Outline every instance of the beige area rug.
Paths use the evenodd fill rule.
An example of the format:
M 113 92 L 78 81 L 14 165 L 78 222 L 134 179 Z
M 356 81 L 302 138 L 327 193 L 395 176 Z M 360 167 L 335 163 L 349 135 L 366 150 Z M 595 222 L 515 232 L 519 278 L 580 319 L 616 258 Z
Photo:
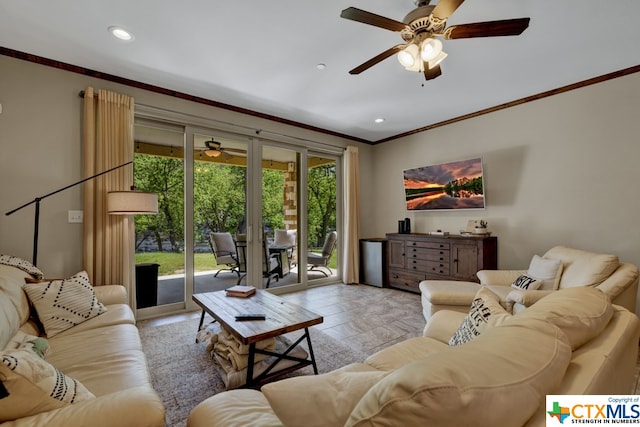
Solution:
M 210 396 L 225 390 L 224 384 L 204 343 L 196 343 L 195 339 L 199 318 L 158 326 L 147 326 L 145 321 L 138 322 L 138 326 L 144 351 L 146 355 L 154 388 L 161 397 L 166 409 L 166 425 L 170 427 L 185 426 L 187 417 L 192 408 Z M 351 348 L 311 326 L 310 331 L 313 348 L 319 373 L 325 373 L 354 362 L 361 362 L 368 356 L 364 353 Z M 312 375 L 313 371 L 310 365 L 289 375 Z M 293 341 L 300 336 L 299 332 L 285 335 Z

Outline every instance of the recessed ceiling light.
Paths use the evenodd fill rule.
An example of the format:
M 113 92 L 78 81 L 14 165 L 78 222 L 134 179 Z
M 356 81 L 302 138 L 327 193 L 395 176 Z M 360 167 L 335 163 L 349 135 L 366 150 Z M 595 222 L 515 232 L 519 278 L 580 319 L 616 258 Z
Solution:
M 385 120 L 386 119 L 379 117 L 381 118 L 377 118 L 373 121 L 378 124 L 380 123 L 383 123 Z
M 320 63 L 316 65 L 316 68 L 319 70 L 324 70 L 326 68 L 326 64 L 322 63 Z
M 133 36 L 132 33 L 121 27 L 115 26 L 111 26 L 107 29 L 113 36 L 121 40 L 125 41 L 129 41 L 133 40 Z

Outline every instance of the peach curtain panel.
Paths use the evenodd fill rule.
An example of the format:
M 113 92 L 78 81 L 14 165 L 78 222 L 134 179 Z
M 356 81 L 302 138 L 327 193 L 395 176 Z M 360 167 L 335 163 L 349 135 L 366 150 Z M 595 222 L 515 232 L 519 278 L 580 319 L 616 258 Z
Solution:
M 123 284 L 128 290 L 130 305 L 135 308 L 134 276 L 135 272 L 134 249 L 135 232 L 133 218 L 126 215 L 107 215 L 106 199 L 108 191 L 129 190 L 133 184 L 133 164 L 131 164 L 84 183 L 84 233 L 83 264 L 94 285 Z M 85 90 L 84 101 L 84 127 L 83 132 L 84 146 L 84 176 L 91 176 L 133 160 L 133 139 L 134 101 L 132 97 L 100 89 L 95 93 L 90 86 Z
M 359 159 L 358 148 L 354 146 L 347 146 L 344 158 L 344 210 L 345 214 L 343 227 L 344 231 L 343 242 L 343 252 L 344 256 L 343 265 L 343 282 L 347 284 L 359 283 L 359 247 L 360 225 L 359 221 L 360 207 L 359 168 Z

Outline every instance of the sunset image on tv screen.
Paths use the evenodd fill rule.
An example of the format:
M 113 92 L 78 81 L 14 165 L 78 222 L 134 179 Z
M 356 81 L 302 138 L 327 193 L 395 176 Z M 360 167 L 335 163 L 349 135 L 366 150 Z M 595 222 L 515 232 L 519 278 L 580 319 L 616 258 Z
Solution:
M 481 209 L 485 207 L 482 161 L 480 158 L 409 169 L 403 171 L 405 197 L 407 210 L 435 210 L 458 209 Z

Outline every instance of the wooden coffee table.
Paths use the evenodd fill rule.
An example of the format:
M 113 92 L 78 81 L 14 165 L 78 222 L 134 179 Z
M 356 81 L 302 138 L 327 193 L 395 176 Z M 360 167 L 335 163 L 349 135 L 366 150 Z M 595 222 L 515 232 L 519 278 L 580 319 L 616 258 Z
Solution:
M 192 296 L 194 302 L 202 308 L 202 313 L 199 324 L 198 331 L 202 327 L 205 313 L 209 314 L 242 343 L 249 346 L 246 387 L 254 387 L 265 383 L 274 378 L 309 365 L 313 366 L 314 374 L 318 373 L 308 328 L 312 326 L 323 322 L 323 317 L 304 308 L 263 290 L 257 290 L 256 294 L 247 298 L 227 297 L 225 291 L 212 292 L 196 294 Z M 277 353 L 256 348 L 256 342 L 278 336 L 304 328 L 304 334 L 282 353 Z M 253 376 L 254 363 L 256 354 L 263 354 L 275 357 L 274 361 L 265 371 L 255 378 Z M 309 350 L 309 358 L 305 359 L 294 357 L 288 354 L 305 339 Z M 239 321 L 235 320 L 235 315 L 257 313 L 266 315 L 266 320 Z M 278 362 L 284 359 L 299 362 L 283 369 L 273 371 Z

